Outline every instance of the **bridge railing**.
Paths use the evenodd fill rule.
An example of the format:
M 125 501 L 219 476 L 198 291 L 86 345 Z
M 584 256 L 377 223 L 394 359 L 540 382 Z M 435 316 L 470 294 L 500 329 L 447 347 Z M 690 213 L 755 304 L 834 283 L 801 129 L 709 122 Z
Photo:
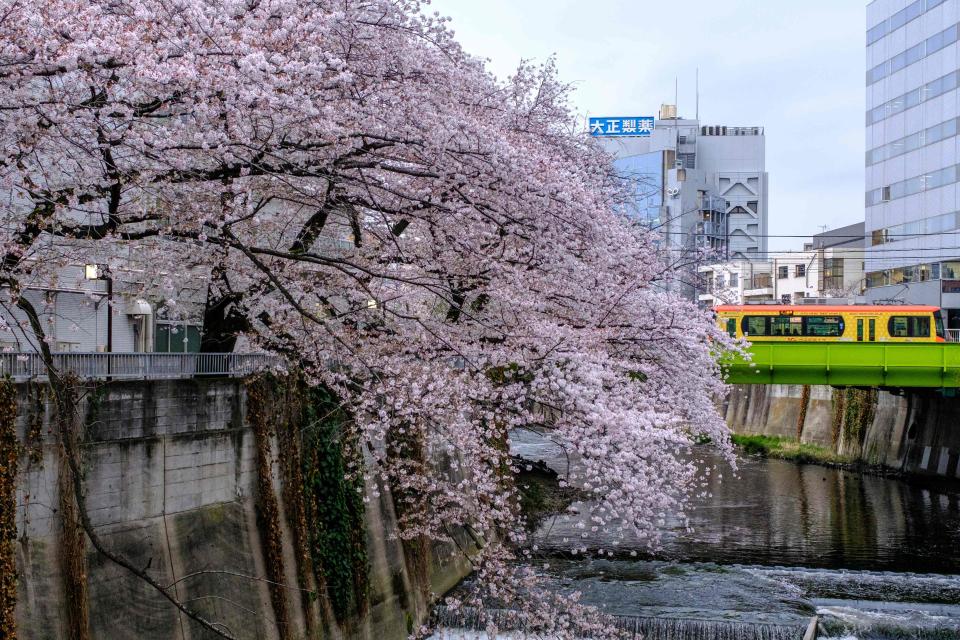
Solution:
M 267 354 L 216 353 L 54 353 L 53 358 L 55 368 L 62 374 L 72 374 L 84 379 L 168 379 L 189 378 L 197 376 L 220 376 L 241 377 L 261 371 L 279 368 L 282 364 L 281 358 Z M 47 378 L 47 368 L 40 354 L 32 352 L 0 352 L 0 376 L 9 375 L 15 380 Z
M 947 340 L 951 342 L 960 342 L 960 329 L 945 329 Z

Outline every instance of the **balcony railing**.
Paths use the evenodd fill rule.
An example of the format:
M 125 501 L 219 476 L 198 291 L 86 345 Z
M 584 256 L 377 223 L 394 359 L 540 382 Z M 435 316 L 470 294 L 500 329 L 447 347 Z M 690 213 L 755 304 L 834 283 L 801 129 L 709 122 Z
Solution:
M 951 342 L 960 342 L 960 329 L 946 329 L 946 339 Z
M 72 374 L 84 379 L 177 379 L 201 376 L 218 376 L 241 377 L 255 373 L 280 367 L 283 361 L 276 356 L 264 354 L 210 353 L 54 353 L 54 367 L 62 374 Z M 31 352 L 9 353 L 0 353 L 0 376 L 9 375 L 16 380 L 22 380 L 47 377 L 47 369 L 40 354 Z

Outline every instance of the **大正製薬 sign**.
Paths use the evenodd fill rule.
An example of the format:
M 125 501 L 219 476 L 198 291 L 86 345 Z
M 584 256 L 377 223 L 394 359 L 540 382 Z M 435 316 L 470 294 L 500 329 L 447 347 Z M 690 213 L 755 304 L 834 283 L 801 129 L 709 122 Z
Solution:
M 589 129 L 591 136 L 599 137 L 614 136 L 649 136 L 654 128 L 654 117 L 590 117 L 589 122 Z

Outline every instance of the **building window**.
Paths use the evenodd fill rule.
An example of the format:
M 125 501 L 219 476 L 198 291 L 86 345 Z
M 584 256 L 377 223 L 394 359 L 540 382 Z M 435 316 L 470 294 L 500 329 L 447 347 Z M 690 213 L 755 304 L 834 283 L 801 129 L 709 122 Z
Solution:
M 789 266 L 778 266 L 778 279 L 784 279 L 789 277 Z
M 941 276 L 945 279 L 960 279 L 960 262 L 943 262 L 941 265 Z
M 823 261 L 823 288 L 825 291 L 836 290 L 844 290 L 844 258 L 828 258 Z
M 200 351 L 201 334 L 199 326 L 157 322 L 156 326 L 154 351 L 164 353 L 194 353 Z
M 904 316 L 892 316 L 888 322 L 888 332 L 893 337 L 930 337 L 930 317 Z
M 802 264 L 795 265 L 795 277 L 805 277 L 806 271 L 806 265 Z
M 715 278 L 715 286 L 717 290 L 722 289 L 724 286 L 724 277 L 721 273 L 721 275 L 717 275 Z
M 733 288 L 737 288 L 739 284 L 739 274 L 737 273 L 731 273 L 730 276 L 730 287 Z

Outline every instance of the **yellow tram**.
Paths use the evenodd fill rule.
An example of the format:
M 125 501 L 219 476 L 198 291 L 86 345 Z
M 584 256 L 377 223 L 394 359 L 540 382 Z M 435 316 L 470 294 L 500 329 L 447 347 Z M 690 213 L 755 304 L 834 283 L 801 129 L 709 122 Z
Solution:
M 743 337 L 752 342 L 787 341 L 820 342 L 945 342 L 941 312 L 938 307 L 928 306 L 846 305 L 841 306 L 811 305 L 726 305 L 715 308 L 719 324 L 733 337 Z

